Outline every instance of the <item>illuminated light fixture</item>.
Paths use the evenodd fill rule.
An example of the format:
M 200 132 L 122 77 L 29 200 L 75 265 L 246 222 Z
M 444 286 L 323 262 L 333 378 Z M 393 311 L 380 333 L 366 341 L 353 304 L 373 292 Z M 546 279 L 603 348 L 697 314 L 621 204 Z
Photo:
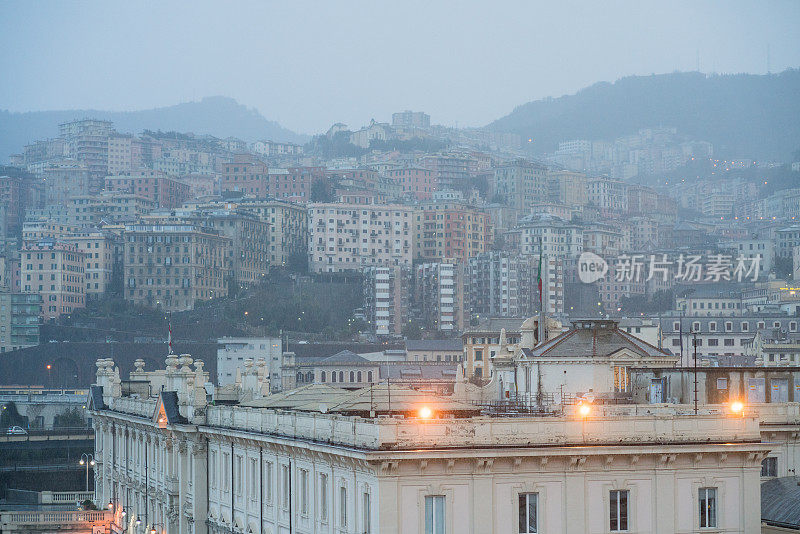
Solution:
M 110 500 L 109 499 L 108 505 L 107 505 L 109 510 L 113 509 L 114 505 L 112 501 Z
M 142 520 L 141 519 L 137 517 L 137 519 L 135 521 L 135 525 L 137 526 L 141 526 L 142 522 Z
M 743 413 L 744 408 L 744 404 L 740 401 L 734 401 L 733 403 L 732 401 L 730 408 L 732 412 L 738 414 Z
M 121 512 L 121 517 L 126 517 L 127 513 L 125 509 L 123 507 L 123 510 Z
M 580 403 L 578 407 L 578 412 L 581 417 L 587 417 L 591 412 L 591 408 L 588 404 Z
M 431 418 L 433 412 L 432 411 L 429 407 L 425 406 L 419 410 L 419 417 L 423 419 L 427 419 Z

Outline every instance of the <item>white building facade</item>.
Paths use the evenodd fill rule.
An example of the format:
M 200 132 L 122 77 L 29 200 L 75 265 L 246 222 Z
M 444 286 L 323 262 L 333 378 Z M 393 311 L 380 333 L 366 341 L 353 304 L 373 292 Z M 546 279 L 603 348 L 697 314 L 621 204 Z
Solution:
M 439 416 L 413 405 L 398 408 L 394 417 L 375 418 L 305 409 L 261 409 L 242 406 L 208 406 L 202 387 L 202 365 L 191 371 L 191 357 L 168 357 L 166 370 L 151 373 L 151 386 L 164 386 L 157 396 L 123 396 L 119 372 L 109 360 L 98 361 L 98 384 L 93 386 L 88 407 L 96 429 L 96 499 L 115 511 L 112 532 L 205 533 L 213 532 L 395 534 L 632 532 L 643 533 L 704 532 L 751 533 L 760 531 L 760 471 L 771 445 L 762 443 L 757 417 L 734 417 L 704 412 L 696 416 L 680 415 L 677 410 L 659 415 L 633 415 L 622 410 L 556 417 Z

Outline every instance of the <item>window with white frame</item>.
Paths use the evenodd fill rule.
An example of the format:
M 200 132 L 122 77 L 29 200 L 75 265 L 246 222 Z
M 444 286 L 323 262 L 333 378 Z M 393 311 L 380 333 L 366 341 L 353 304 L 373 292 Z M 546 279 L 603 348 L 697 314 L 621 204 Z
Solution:
M 445 534 L 445 495 L 429 495 L 425 497 L 425 534 Z
M 525 534 L 538 533 L 538 493 L 521 493 L 518 498 L 519 520 L 519 534 Z
M 369 492 L 363 492 L 362 515 L 362 529 L 363 534 L 371 534 L 371 497 Z
M 281 507 L 288 510 L 288 506 L 290 495 L 289 465 L 281 465 Z
M 235 468 L 234 472 L 235 484 L 235 491 L 236 495 L 242 495 L 244 473 L 243 468 L 243 459 L 241 455 L 235 455 Z
M 271 504 L 273 500 L 273 462 L 266 462 L 265 465 L 264 481 L 265 487 L 265 499 L 267 503 Z
M 320 520 L 324 522 L 328 520 L 328 500 L 327 496 L 328 486 L 328 478 L 327 474 L 322 473 L 324 474 L 320 474 L 319 482 L 320 484 Z
M 713 528 L 717 527 L 717 488 L 699 488 L 699 505 L 700 519 L 699 523 L 701 528 Z
M 347 488 L 344 486 L 340 486 L 339 491 L 339 523 L 340 527 L 347 527 Z
M 209 484 L 212 489 L 216 489 L 217 485 L 217 451 L 211 451 L 209 458 Z
M 249 496 L 251 500 L 255 500 L 257 498 L 258 492 L 259 475 L 258 470 L 258 462 L 256 458 L 249 458 Z
M 609 530 L 613 532 L 628 531 L 628 523 L 629 513 L 628 506 L 630 490 L 610 490 L 610 503 Z
M 308 515 L 308 470 L 304 469 L 299 469 L 300 493 L 300 513 L 303 515 Z
M 230 478 L 231 474 L 230 455 L 227 453 L 223 453 L 222 457 L 223 467 L 223 477 L 222 481 L 223 491 L 227 493 L 230 489 Z

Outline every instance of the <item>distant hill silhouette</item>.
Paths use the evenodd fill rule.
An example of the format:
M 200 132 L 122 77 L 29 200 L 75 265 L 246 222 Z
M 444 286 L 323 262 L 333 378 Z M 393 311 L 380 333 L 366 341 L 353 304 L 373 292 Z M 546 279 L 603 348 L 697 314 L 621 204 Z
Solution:
M 89 110 L 69 110 L 14 113 L 0 109 L 0 162 L 7 161 L 9 154 L 21 152 L 25 145 L 38 139 L 57 137 L 59 123 L 80 118 L 95 118 L 113 121 L 119 132 L 138 133 L 146 129 L 153 130 L 188 132 L 199 134 L 208 134 L 223 138 L 232 136 L 249 141 L 268 140 L 304 143 L 309 137 L 291 131 L 264 117 L 256 109 L 249 108 L 228 97 L 205 97 L 200 101 L 147 110 L 124 112 Z
M 533 138 L 536 152 L 554 151 L 559 141 L 574 139 L 607 140 L 637 132 L 640 128 L 673 127 L 681 134 L 693 139 L 713 142 L 716 154 L 724 156 L 788 161 L 794 151 L 800 148 L 800 70 L 791 69 L 778 74 L 762 75 L 706 75 L 698 72 L 626 77 L 614 83 L 597 83 L 572 95 L 540 100 L 518 106 L 509 114 L 488 125 L 487 129 L 520 134 L 524 139 Z

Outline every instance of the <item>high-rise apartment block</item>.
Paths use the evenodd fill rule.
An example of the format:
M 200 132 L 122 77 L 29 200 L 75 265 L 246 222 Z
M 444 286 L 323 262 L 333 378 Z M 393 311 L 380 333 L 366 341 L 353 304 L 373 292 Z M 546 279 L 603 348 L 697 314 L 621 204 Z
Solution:
M 329 272 L 358 271 L 369 266 L 410 266 L 413 258 L 413 236 L 412 228 L 413 208 L 402 205 L 363 205 L 336 203 L 313 203 L 308 206 L 309 240 L 308 244 L 309 268 L 312 272 Z

